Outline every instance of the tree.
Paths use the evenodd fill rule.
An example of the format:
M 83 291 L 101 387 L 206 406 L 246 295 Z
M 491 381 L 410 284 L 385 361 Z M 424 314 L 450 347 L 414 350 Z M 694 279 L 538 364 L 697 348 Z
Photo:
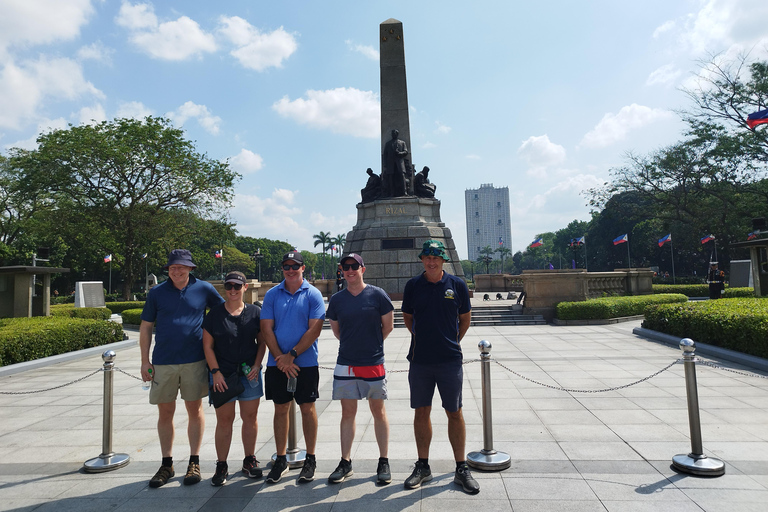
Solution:
M 485 246 L 478 251 L 480 255 L 477 261 L 481 263 L 485 264 L 486 270 L 486 274 L 489 274 L 489 266 L 493 259 L 492 255 L 494 251 L 491 246 Z
M 500 246 L 494 251 L 499 253 L 501 258 L 501 271 L 503 274 L 504 270 L 504 260 L 505 256 L 507 256 L 511 254 L 511 250 L 510 249 L 503 246 Z
M 322 267 L 322 278 L 325 279 L 325 256 L 326 250 L 330 247 L 331 243 L 331 239 L 330 232 L 326 233 L 327 232 L 320 231 L 320 233 L 313 235 L 314 243 L 315 247 L 320 244 L 322 245 L 323 260 Z
M 337 234 L 337 236 L 331 239 L 331 244 L 336 247 L 337 258 L 340 257 L 343 250 L 344 245 L 346 241 L 346 234 Z
M 20 179 L 22 197 L 29 198 L 42 194 L 50 194 L 49 208 L 59 214 L 63 208 L 74 209 L 102 228 L 105 237 L 95 241 L 95 249 L 101 253 L 119 255 L 124 279 L 123 298 L 129 298 L 133 281 L 145 271 L 142 255 L 153 241 L 178 234 L 179 214 L 204 218 L 221 215 L 230 203 L 234 193 L 233 186 L 239 175 L 230 169 L 228 163 L 213 160 L 196 150 L 193 143 L 184 138 L 182 130 L 173 127 L 169 120 L 149 116 L 143 120 L 118 119 L 93 125 L 71 126 L 39 136 L 37 150 L 11 149 L 10 164 Z

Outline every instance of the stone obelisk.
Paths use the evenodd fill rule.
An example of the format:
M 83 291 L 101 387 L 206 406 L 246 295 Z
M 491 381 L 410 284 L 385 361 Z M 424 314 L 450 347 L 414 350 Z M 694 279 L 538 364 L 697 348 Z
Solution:
M 430 239 L 441 240 L 447 249 L 450 261 L 445 263 L 444 270 L 460 277 L 464 275 L 450 231 L 440 219 L 440 201 L 434 198 L 418 197 L 414 195 L 413 163 L 409 119 L 403 30 L 402 23 L 394 18 L 380 24 L 380 65 L 381 131 L 382 155 L 391 138 L 391 130 L 398 130 L 398 141 L 403 141 L 409 152 L 404 160 L 407 178 L 406 195 L 397 197 L 387 197 L 357 204 L 358 215 L 356 224 L 347 236 L 344 251 L 358 253 L 363 257 L 366 265 L 365 282 L 383 288 L 393 300 L 401 300 L 406 282 L 423 271 L 423 266 L 418 256 L 425 241 Z

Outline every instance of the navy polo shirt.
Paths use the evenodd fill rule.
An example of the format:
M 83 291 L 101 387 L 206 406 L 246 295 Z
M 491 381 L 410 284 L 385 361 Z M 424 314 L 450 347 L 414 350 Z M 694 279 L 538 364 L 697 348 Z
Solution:
M 423 273 L 406 282 L 401 309 L 404 313 L 413 315 L 413 335 L 407 360 L 421 364 L 433 364 L 454 361 L 461 361 L 463 357 L 458 338 L 459 324 L 459 315 L 469 312 L 471 308 L 468 289 L 464 281 L 444 271 L 443 276 L 437 283 L 430 283 Z
M 170 279 L 152 288 L 149 292 L 141 317 L 142 321 L 155 322 L 155 345 L 153 351 L 152 363 L 160 365 L 193 363 L 205 359 L 202 343 L 202 326 L 205 310 L 221 304 L 225 301 L 210 283 L 198 280 L 190 274 L 188 283 L 182 291 L 175 287 Z

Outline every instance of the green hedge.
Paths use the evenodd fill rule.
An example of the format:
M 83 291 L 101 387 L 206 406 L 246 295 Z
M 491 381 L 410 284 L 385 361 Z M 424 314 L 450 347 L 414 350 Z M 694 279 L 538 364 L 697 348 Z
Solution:
M 687 337 L 697 341 L 761 357 L 768 358 L 768 299 L 758 298 L 734 298 L 708 301 L 701 301 L 682 304 L 649 306 L 646 310 L 643 327 L 679 337 Z
M 140 316 L 143 310 L 144 309 L 128 309 L 121 312 L 123 324 L 141 325 L 141 320 Z
M 709 289 L 707 284 L 690 285 L 680 284 L 654 284 L 652 287 L 654 294 L 679 293 L 691 297 L 709 297 Z M 752 288 L 746 287 L 730 288 L 726 285 L 723 296 L 725 298 L 748 297 L 754 297 L 754 292 Z
M 686 302 L 688 297 L 680 294 L 653 294 L 648 295 L 608 297 L 576 302 L 561 302 L 556 305 L 556 318 L 563 320 L 583 320 L 606 319 L 643 314 L 645 307 L 651 304 Z
M 121 302 L 110 302 L 106 303 L 106 307 L 110 309 L 112 313 L 119 314 L 126 310 L 134 309 L 139 308 L 143 308 L 145 303 L 144 301 L 123 301 Z
M 88 307 L 78 308 L 71 304 L 50 305 L 50 310 L 51 316 L 59 317 L 80 318 L 90 319 L 107 320 L 111 317 L 112 313 L 108 308 L 98 308 Z
M 118 323 L 108 321 L 77 318 L 53 317 L 13 318 L 0 320 L 0 366 L 18 363 L 120 341 L 124 338 L 122 328 Z

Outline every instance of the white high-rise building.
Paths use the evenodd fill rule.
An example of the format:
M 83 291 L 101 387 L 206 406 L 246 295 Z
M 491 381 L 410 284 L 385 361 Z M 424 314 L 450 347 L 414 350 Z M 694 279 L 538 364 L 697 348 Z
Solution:
M 476 261 L 483 247 L 489 246 L 496 251 L 501 245 L 511 250 L 511 219 L 508 187 L 495 188 L 492 184 L 482 184 L 479 189 L 469 189 L 465 191 L 465 198 L 468 256 L 470 261 Z M 498 259 L 498 255 L 494 255 L 494 259 Z

